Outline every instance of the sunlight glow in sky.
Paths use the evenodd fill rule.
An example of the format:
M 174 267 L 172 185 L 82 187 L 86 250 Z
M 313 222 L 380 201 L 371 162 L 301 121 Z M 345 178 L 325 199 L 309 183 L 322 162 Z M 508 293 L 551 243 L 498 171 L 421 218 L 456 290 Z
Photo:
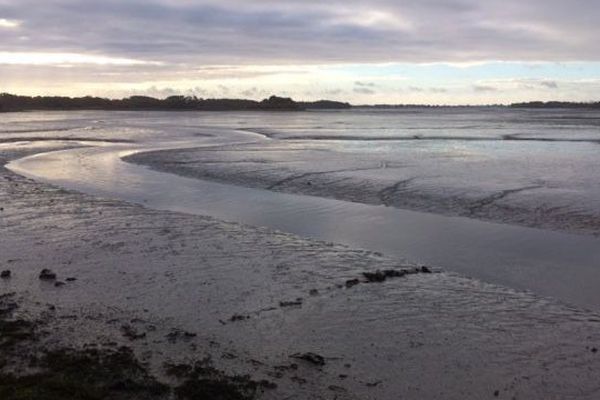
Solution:
M 143 94 L 161 97 L 176 94 L 187 94 L 202 97 L 242 97 L 259 99 L 274 94 L 309 100 L 324 98 L 349 101 L 359 104 L 388 103 L 485 104 L 532 100 L 599 100 L 600 87 L 599 2 L 550 0 L 489 0 L 485 2 L 473 0 L 332 0 L 326 3 L 321 1 L 267 0 L 252 2 L 241 0 L 107 0 L 100 2 L 88 0 L 0 0 L 0 91 L 23 94 L 92 95 L 115 97 Z
M 0 29 L 3 28 L 8 28 L 8 29 L 12 28 L 16 28 L 20 25 L 20 21 L 6 19 L 0 18 Z
M 33 66 L 44 65 L 69 66 L 79 64 L 108 65 L 125 66 L 161 64 L 158 63 L 121 58 L 71 53 L 52 53 L 34 52 L 30 53 L 18 52 L 0 52 L 0 65 L 28 65 Z

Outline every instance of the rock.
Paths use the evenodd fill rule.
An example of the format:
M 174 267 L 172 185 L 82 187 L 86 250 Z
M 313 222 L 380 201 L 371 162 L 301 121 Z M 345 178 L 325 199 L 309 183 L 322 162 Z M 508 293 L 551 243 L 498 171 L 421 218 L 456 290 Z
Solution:
M 55 280 L 56 278 L 56 274 L 50 270 L 48 269 L 44 269 L 40 272 L 39 277 L 39 279 L 42 280 Z
M 421 273 L 432 273 L 431 269 L 425 266 L 408 269 L 396 269 L 378 270 L 374 272 L 363 272 L 363 276 L 366 278 L 367 282 L 382 282 L 389 278 L 395 278 L 402 277 L 406 275 L 416 274 Z
M 236 314 L 229 318 L 229 320 L 232 322 L 241 321 L 251 318 L 250 317 L 246 315 L 242 315 Z
M 0 278 L 5 279 L 7 279 L 11 277 L 11 271 L 9 270 L 5 270 L 1 272 L 0 273 Z
M 279 302 L 280 307 L 287 307 L 298 306 L 302 306 L 303 300 L 300 298 L 298 298 L 294 301 L 280 301 L 280 304 Z
M 383 272 L 386 278 L 401 277 L 405 276 L 406 275 L 406 271 L 405 270 L 401 270 L 387 269 L 389 270 L 384 270 Z
M 66 278 L 66 281 L 68 282 L 72 282 L 77 280 L 78 279 L 73 277 L 70 277 Z
M 170 343 L 176 343 L 179 339 L 186 341 L 186 342 L 197 336 L 197 334 L 183 330 L 179 329 L 172 329 L 170 333 L 166 335 L 166 337 Z
M 139 333 L 136 329 L 129 325 L 124 325 L 121 327 L 121 331 L 123 335 L 123 336 L 131 340 L 135 340 L 140 339 L 146 337 L 146 333 Z
M 304 353 L 297 353 L 290 356 L 290 357 L 303 360 L 308 362 L 317 366 L 324 366 L 325 364 L 325 359 L 321 355 L 311 352 L 308 352 Z
M 266 389 L 272 390 L 277 388 L 277 384 L 273 382 L 264 379 L 257 382 L 257 384 L 263 388 Z
M 493 397 L 498 397 L 499 395 L 499 390 L 495 390 L 493 394 L 495 396 Z
M 319 295 L 319 291 L 316 289 L 312 289 L 309 291 L 309 295 L 311 296 L 315 296 Z
M 61 287 L 65 285 L 65 283 L 61 281 L 58 281 L 54 283 L 54 286 L 57 287 Z
M 347 280 L 345 283 L 346 288 L 350 288 L 354 286 L 359 284 L 361 282 L 357 279 L 349 279 L 351 280 Z
M 296 376 L 294 376 L 290 378 L 290 380 L 299 384 L 306 384 L 307 382 L 307 380 L 303 378 Z
M 385 273 L 381 271 L 378 270 L 374 272 L 363 272 L 363 276 L 367 279 L 368 282 L 381 282 L 385 281 L 386 277 Z

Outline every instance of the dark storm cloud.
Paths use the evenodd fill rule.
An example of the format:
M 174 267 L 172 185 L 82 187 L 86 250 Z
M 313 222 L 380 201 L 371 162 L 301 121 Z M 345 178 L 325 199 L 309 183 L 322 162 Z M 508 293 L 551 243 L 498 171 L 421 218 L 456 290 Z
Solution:
M 106 0 L 102 1 L 66 0 L 0 0 L 0 18 L 23 21 L 17 29 L 0 29 L 0 51 L 90 53 L 191 65 L 255 63 L 398 62 L 447 62 L 486 60 L 554 61 L 577 60 L 600 60 L 600 47 L 595 43 L 600 31 L 596 22 L 600 16 L 600 2 L 580 0 L 564 1 L 560 0 L 487 0 L 410 0 L 401 2 L 389 0 L 302 1 L 266 0 L 257 3 L 244 0 L 197 1 L 181 0 Z

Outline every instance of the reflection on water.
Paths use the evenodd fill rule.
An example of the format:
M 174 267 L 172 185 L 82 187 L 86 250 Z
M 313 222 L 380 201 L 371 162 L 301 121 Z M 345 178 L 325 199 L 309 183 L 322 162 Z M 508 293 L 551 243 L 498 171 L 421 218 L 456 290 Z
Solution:
M 496 224 L 461 218 L 455 218 L 307 196 L 294 195 L 209 182 L 162 173 L 121 161 L 120 157 L 132 152 L 160 147 L 138 147 L 124 144 L 78 149 L 37 155 L 13 162 L 9 166 L 13 171 L 30 177 L 94 195 L 126 200 L 157 209 L 178 211 L 273 228 L 300 235 L 378 251 L 412 261 L 440 267 L 519 289 L 526 289 L 585 307 L 600 308 L 600 292 L 596 289 L 600 278 L 600 241 L 595 238 Z M 201 138 L 199 142 L 210 144 L 211 138 Z M 162 147 L 187 147 L 188 143 Z

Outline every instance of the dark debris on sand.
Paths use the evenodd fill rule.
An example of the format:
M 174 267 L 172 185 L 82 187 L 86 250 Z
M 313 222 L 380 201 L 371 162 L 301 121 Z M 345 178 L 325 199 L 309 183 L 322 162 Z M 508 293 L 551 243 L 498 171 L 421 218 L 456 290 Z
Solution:
M 308 352 L 304 353 L 297 353 L 290 356 L 290 357 L 306 361 L 314 365 L 319 366 L 324 366 L 326 362 L 324 357 L 318 354 L 311 352 Z
M 15 312 L 19 307 L 14 298 L 14 293 L 0 295 L 0 399 L 5 400 L 131 400 L 135 399 L 156 400 L 186 400 L 190 399 L 233 400 L 252 400 L 262 391 L 275 388 L 275 384 L 268 381 L 255 381 L 246 376 L 231 376 L 212 367 L 208 358 L 191 365 L 165 365 L 165 373 L 177 383 L 164 383 L 150 373 L 147 367 L 137 359 L 132 349 L 125 346 L 110 348 L 91 346 L 82 349 L 70 348 L 45 348 L 40 339 L 43 334 L 45 323 L 39 320 L 27 320 L 14 318 Z
M 405 275 L 420 274 L 418 273 L 428 274 L 433 272 L 429 267 L 425 266 L 419 267 L 398 269 L 394 269 L 378 270 L 374 272 L 363 272 L 362 274 L 366 281 L 370 283 L 377 282 L 383 282 L 389 278 L 397 278 L 407 276 Z
M 276 388 L 276 384 L 267 380 L 255 381 L 248 376 L 227 376 L 221 371 L 213 367 L 210 357 L 192 364 L 165 364 L 164 367 L 166 374 L 175 378 L 180 384 L 174 388 L 174 393 L 177 399 L 194 400 L 200 399 L 229 400 L 252 400 L 262 391 Z
M 48 269 L 44 269 L 40 272 L 39 277 L 39 279 L 42 280 L 51 281 L 56 280 L 56 274 L 52 271 Z

